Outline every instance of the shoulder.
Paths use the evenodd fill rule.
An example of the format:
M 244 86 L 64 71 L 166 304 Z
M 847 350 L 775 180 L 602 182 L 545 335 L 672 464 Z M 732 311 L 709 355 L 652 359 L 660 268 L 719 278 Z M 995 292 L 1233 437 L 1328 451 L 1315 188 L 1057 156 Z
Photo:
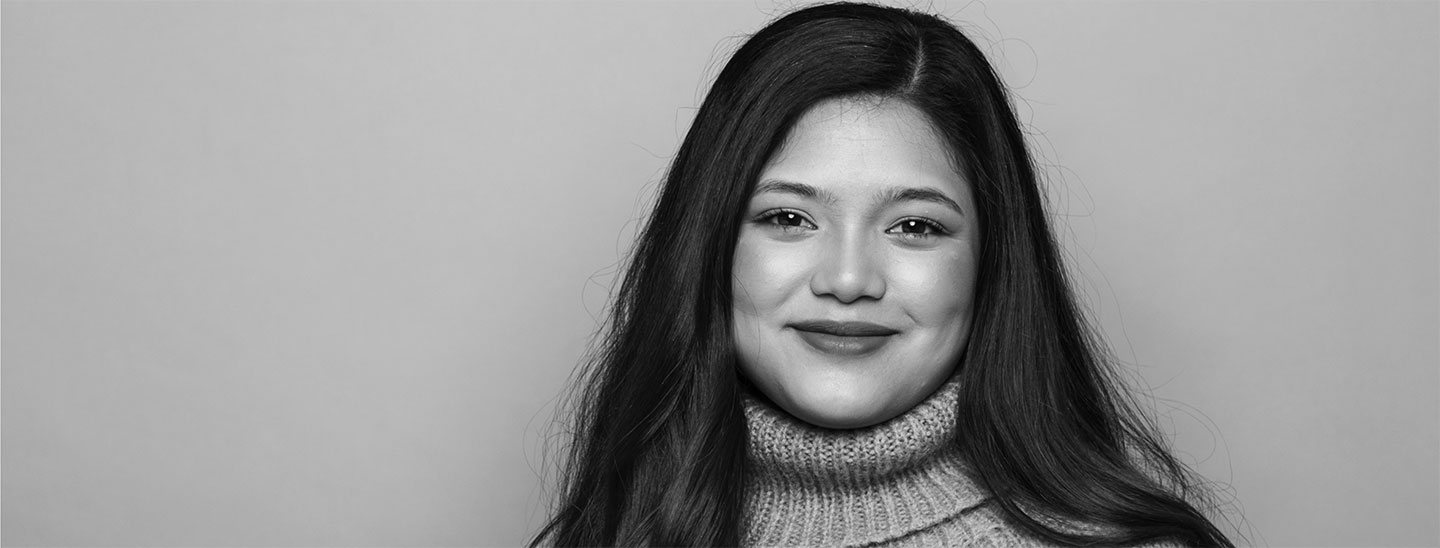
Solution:
M 1030 534 L 1012 523 L 1002 510 L 989 500 L 933 527 L 900 539 L 887 546 L 902 547 L 920 547 L 961 546 L 979 548 L 1060 548 L 1065 546 Z M 1157 542 L 1135 545 L 1130 548 L 1185 548 L 1181 544 L 1173 542 Z

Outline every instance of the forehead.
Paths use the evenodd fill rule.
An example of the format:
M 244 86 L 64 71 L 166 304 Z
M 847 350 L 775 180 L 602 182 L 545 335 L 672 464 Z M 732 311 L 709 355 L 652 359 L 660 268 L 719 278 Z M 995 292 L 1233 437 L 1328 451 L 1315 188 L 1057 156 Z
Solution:
M 780 147 L 767 162 L 762 177 L 789 180 L 840 190 L 853 186 L 894 185 L 912 186 L 926 184 L 964 193 L 965 185 L 950 148 L 923 112 L 901 100 L 868 98 L 848 98 L 824 101 L 811 108 L 795 124 Z

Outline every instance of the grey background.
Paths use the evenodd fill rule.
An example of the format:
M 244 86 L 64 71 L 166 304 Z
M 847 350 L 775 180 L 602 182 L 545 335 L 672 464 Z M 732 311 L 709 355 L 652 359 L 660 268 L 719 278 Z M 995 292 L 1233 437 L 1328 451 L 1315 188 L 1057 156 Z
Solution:
M 508 545 L 522 543 L 543 518 L 553 403 L 597 324 L 618 262 L 703 92 L 729 51 L 790 3 L 142 2 L 5 2 L 3 6 L 3 539 L 4 545 Z M 1214 481 L 1252 542 L 1285 547 L 1440 544 L 1440 377 L 1440 192 L 1440 6 L 1435 3 L 937 3 L 923 5 L 959 20 L 987 48 L 1013 87 L 1045 169 L 1063 238 L 1088 304 L 1185 459 Z

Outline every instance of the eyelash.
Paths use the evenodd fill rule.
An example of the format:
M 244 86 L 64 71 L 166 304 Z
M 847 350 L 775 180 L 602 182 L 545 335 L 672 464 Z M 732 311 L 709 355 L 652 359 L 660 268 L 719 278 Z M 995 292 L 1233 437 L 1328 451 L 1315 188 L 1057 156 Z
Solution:
M 813 229 L 818 229 L 813 222 L 797 211 L 786 209 L 778 209 L 769 211 L 763 214 L 757 219 L 760 223 L 781 228 L 782 230 L 789 231 L 800 228 Z M 798 220 L 809 226 L 786 225 L 778 223 L 777 220 L 786 215 L 792 215 Z
M 928 219 L 916 217 L 908 217 L 901 220 L 887 230 L 887 233 L 896 234 L 909 239 L 916 239 L 934 237 L 949 234 L 943 225 Z M 798 211 L 786 209 L 776 209 L 764 213 L 756 220 L 762 224 L 778 227 L 787 232 L 802 228 L 811 230 L 818 229 L 813 222 Z M 917 223 L 917 226 L 928 230 L 928 232 L 918 233 L 908 233 L 900 231 L 905 223 Z M 795 219 L 805 224 L 802 225 L 790 225 L 778 223 L 782 216 L 793 215 Z
M 949 233 L 943 226 L 936 222 L 928 219 L 915 217 L 909 217 L 902 219 L 885 232 L 897 234 L 907 238 L 924 238 L 945 235 Z M 917 226 L 929 229 L 930 233 L 918 233 L 890 232 L 898 229 L 907 223 L 918 223 Z

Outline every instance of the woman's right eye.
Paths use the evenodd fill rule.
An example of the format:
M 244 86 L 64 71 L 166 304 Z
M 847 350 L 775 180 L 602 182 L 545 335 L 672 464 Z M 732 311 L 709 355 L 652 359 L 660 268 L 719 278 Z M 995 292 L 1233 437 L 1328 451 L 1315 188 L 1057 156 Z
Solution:
M 795 211 L 782 209 L 770 211 L 761 215 L 757 220 L 763 224 L 776 226 L 784 230 L 789 231 L 797 229 L 806 229 L 813 230 L 819 228 L 803 215 Z

